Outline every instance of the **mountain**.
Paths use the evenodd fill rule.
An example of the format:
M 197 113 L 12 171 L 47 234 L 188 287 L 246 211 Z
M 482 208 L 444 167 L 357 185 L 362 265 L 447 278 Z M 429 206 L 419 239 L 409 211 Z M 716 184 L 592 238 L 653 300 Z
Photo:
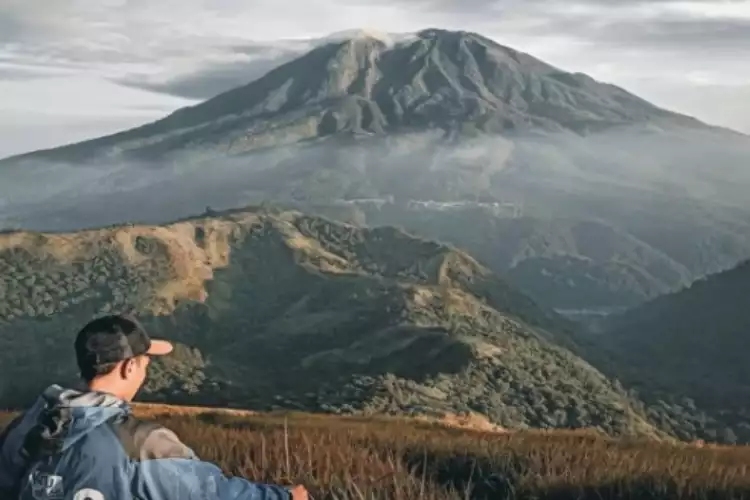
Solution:
M 719 437 L 729 441 L 750 439 L 750 370 L 745 356 L 747 341 L 750 334 L 750 313 L 747 307 L 747 298 L 750 294 L 750 262 L 745 262 L 735 268 L 703 279 L 676 293 L 666 295 L 625 313 L 611 317 L 604 325 L 604 331 L 597 339 L 596 345 L 607 353 L 601 364 L 603 369 L 639 391 L 650 399 L 704 408 L 709 416 L 729 427 Z M 714 439 L 714 435 L 708 433 L 707 438 Z
M 207 148 L 233 154 L 244 153 L 259 148 L 334 135 L 340 133 L 366 134 L 438 128 L 447 133 L 459 131 L 467 125 L 480 131 L 493 132 L 533 128 L 551 131 L 571 130 L 582 131 L 635 123 L 669 121 L 690 126 L 700 126 L 699 121 L 663 110 L 615 86 L 598 83 L 585 75 L 564 72 L 530 56 L 500 45 L 477 34 L 430 29 L 419 33 L 413 38 L 390 44 L 368 35 L 323 45 L 244 86 L 229 91 L 198 105 L 182 109 L 159 121 L 130 131 L 31 156 L 35 158 L 50 156 L 53 160 L 86 161 L 96 154 L 108 155 L 113 153 L 140 158 L 162 157 L 170 153 Z
M 462 252 L 391 229 L 360 229 L 297 213 L 246 210 L 187 219 L 163 226 L 128 225 L 71 233 L 10 232 L 0 236 L 0 301 L 1 405 L 19 404 L 48 382 L 74 380 L 71 339 L 84 322 L 96 315 L 117 311 L 137 312 L 152 333 L 177 342 L 176 354 L 155 366 L 148 392 L 149 399 L 267 409 L 282 407 L 321 411 L 420 414 L 479 412 L 504 427 L 598 427 L 613 434 L 666 435 L 649 423 L 625 391 L 571 352 L 574 346 L 565 320 L 540 308 Z
M 344 39 L 338 37 L 244 85 L 142 127 L 81 143 L 0 161 L 0 227 L 63 231 L 127 222 L 159 224 L 210 208 L 219 210 L 268 202 L 303 209 L 371 200 L 389 203 L 384 215 L 364 216 L 370 224 L 398 225 L 427 238 L 437 237 L 469 252 L 546 305 L 560 309 L 617 308 L 631 306 L 680 287 L 708 273 L 725 270 L 750 256 L 749 138 L 655 106 L 621 88 L 557 68 L 477 34 L 431 29 L 392 40 L 365 35 Z M 511 207 L 510 211 L 481 216 L 477 225 L 492 232 L 465 234 L 475 222 L 466 211 L 457 220 L 440 207 L 464 203 Z

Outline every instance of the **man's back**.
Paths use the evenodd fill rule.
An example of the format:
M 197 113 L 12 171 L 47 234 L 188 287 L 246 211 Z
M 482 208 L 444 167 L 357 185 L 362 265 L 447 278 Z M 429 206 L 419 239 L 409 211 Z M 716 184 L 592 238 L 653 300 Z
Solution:
M 251 483 L 242 479 L 225 477 L 215 465 L 202 461 L 169 430 L 155 424 L 136 419 L 125 402 L 106 394 L 94 392 L 79 393 L 54 386 L 46 391 L 34 407 L 15 423 L 0 443 L 0 491 L 13 489 L 20 500 L 98 500 L 138 498 L 145 500 L 189 500 L 193 499 L 284 500 L 291 498 L 289 490 L 281 487 Z
M 52 386 L 46 390 L 32 408 L 13 424 L 4 438 L 0 452 L 0 467 L 4 471 L 0 478 L 0 487 L 12 488 L 16 497 L 25 500 L 70 499 L 128 498 L 129 493 L 127 457 L 123 452 L 113 423 L 126 417 L 130 413 L 127 404 L 111 396 L 99 393 L 81 393 Z M 81 491 L 93 493 L 87 497 L 77 493 Z
M 55 499 L 94 500 L 133 498 L 130 486 L 130 468 L 126 457 L 122 451 L 111 426 L 105 424 L 94 427 L 83 436 L 79 436 L 72 444 L 64 444 L 65 448 L 52 454 L 40 456 L 29 468 L 21 479 L 18 498 L 22 500 L 51 500 Z

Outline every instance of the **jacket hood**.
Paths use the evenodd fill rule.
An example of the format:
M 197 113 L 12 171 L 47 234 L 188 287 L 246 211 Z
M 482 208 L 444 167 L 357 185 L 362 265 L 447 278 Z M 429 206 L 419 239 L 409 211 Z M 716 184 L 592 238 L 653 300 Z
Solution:
M 100 392 L 84 392 L 71 389 L 66 389 L 54 384 L 44 391 L 40 398 L 44 403 L 36 425 L 27 436 L 24 448 L 30 456 L 44 455 L 61 451 L 71 446 L 88 433 L 111 420 L 129 413 L 131 409 L 127 403 L 109 394 Z

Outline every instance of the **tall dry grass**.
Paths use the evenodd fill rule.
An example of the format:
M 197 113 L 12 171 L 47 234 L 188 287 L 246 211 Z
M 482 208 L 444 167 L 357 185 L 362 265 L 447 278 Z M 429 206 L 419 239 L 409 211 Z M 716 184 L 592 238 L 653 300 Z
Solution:
M 613 440 L 593 433 L 567 432 L 550 433 L 528 432 L 506 434 L 452 429 L 436 424 L 390 419 L 337 418 L 302 415 L 274 416 L 270 415 L 236 416 L 211 413 L 189 417 L 161 416 L 156 418 L 174 429 L 204 458 L 216 461 L 228 472 L 262 481 L 306 484 L 318 498 L 365 499 L 485 499 L 490 500 L 532 498 L 561 500 L 586 499 L 670 499 L 701 500 L 750 498 L 750 449 L 741 447 L 704 449 L 653 442 Z
M 457 500 L 548 499 L 553 500 L 662 499 L 689 500 L 750 499 L 750 447 L 699 448 L 658 442 L 614 440 L 588 432 L 537 432 L 497 433 L 455 429 L 427 422 L 380 418 L 346 418 L 299 414 L 277 415 L 238 415 L 197 411 L 173 414 L 150 410 L 144 416 L 161 422 L 174 430 L 204 459 L 216 462 L 229 474 L 244 476 L 256 481 L 290 484 L 305 483 L 316 499 L 361 500 Z

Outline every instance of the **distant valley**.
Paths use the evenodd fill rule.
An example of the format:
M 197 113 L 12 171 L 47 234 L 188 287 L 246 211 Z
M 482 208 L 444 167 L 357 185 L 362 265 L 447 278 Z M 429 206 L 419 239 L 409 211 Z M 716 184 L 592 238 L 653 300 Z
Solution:
M 521 205 L 472 202 L 450 203 L 428 202 L 364 202 L 327 205 L 291 204 L 296 208 L 353 224 L 378 226 L 397 225 L 412 233 L 454 245 L 467 251 L 545 306 L 561 310 L 618 311 L 687 285 L 699 276 L 719 271 L 742 259 L 750 241 L 750 232 L 739 231 L 730 224 L 703 228 L 714 239 L 697 243 L 689 229 L 694 222 L 672 220 L 671 232 L 655 232 L 654 220 L 646 217 L 625 221 L 619 226 L 600 219 L 545 216 L 533 213 L 526 215 Z

